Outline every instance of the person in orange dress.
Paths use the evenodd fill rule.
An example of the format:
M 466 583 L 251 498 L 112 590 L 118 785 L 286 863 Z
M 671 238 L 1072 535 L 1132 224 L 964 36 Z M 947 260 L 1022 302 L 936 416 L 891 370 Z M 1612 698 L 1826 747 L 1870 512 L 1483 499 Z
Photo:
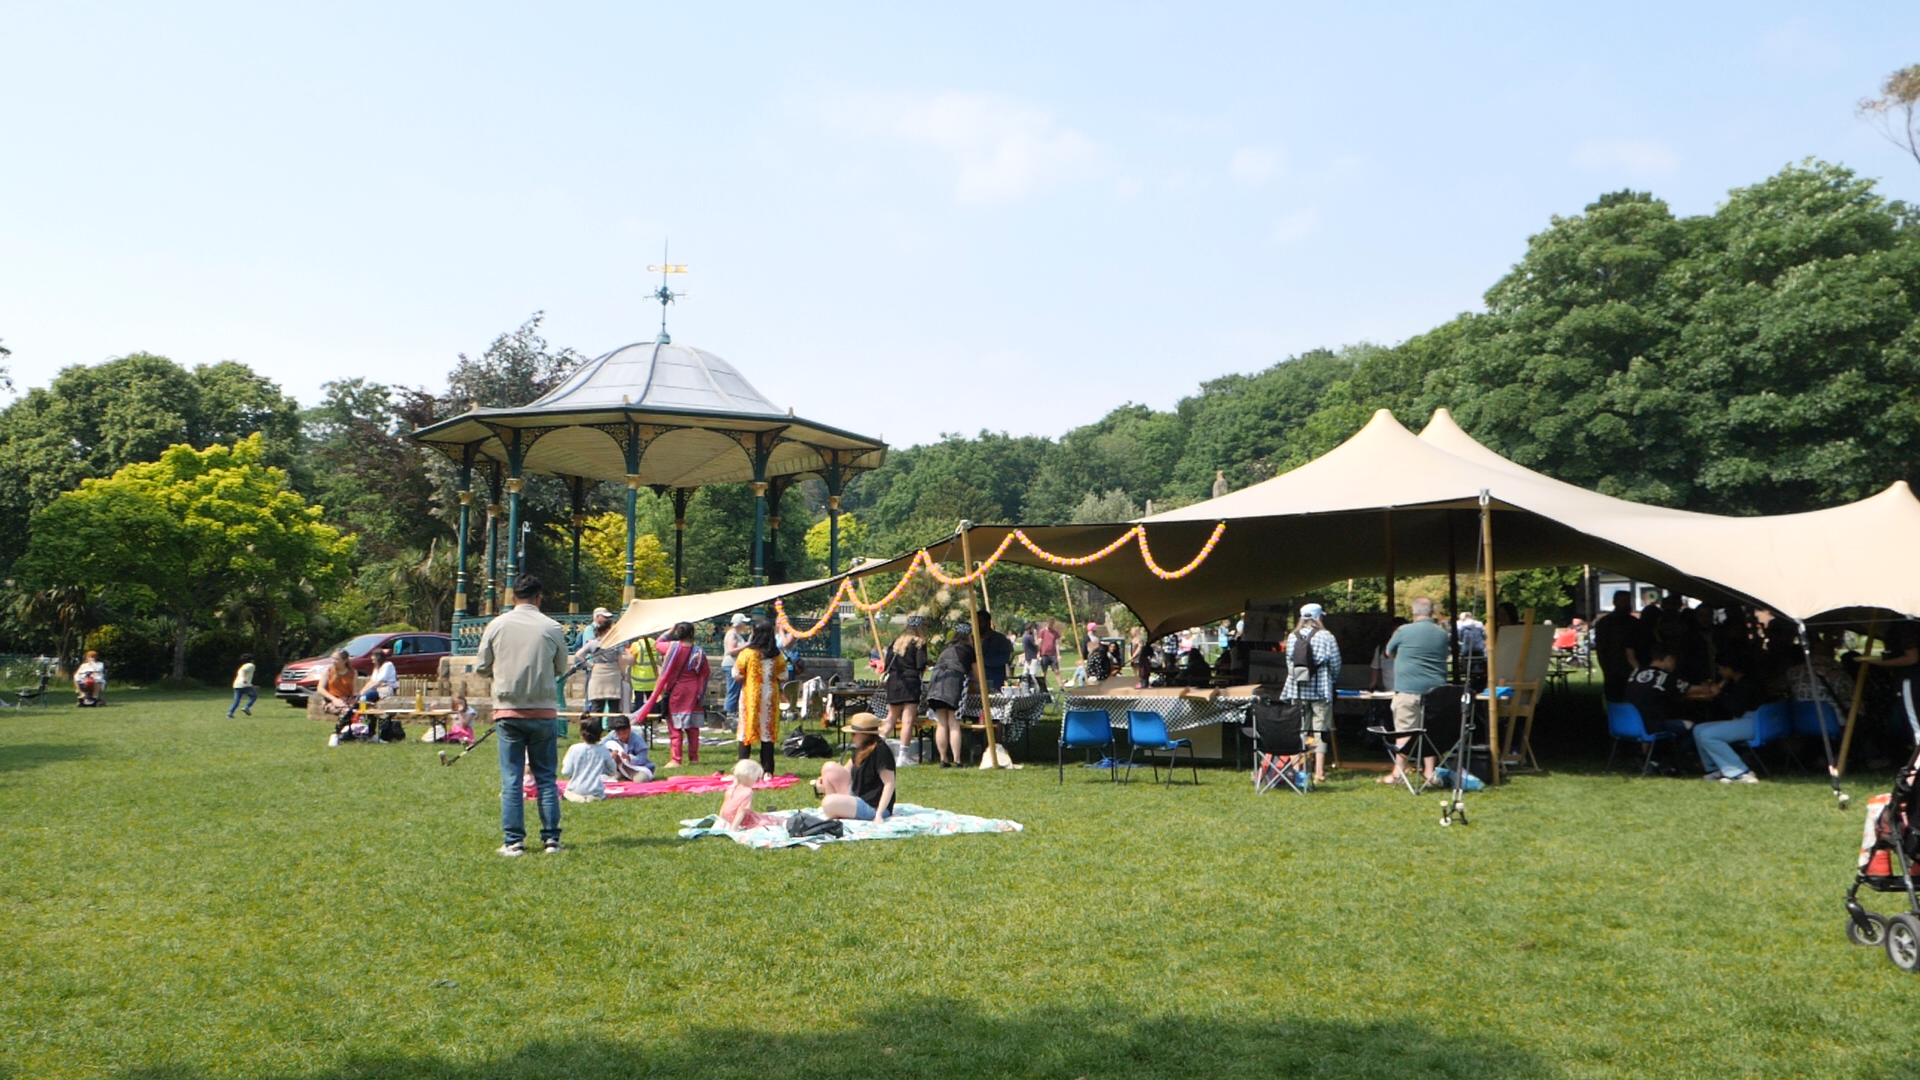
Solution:
M 780 692 L 787 675 L 787 662 L 777 646 L 773 628 L 769 623 L 758 621 L 753 625 L 747 646 L 735 657 L 735 669 L 742 685 L 737 734 L 740 759 L 751 758 L 754 744 L 759 744 L 761 766 L 766 775 L 774 772 L 774 747 L 778 740 Z

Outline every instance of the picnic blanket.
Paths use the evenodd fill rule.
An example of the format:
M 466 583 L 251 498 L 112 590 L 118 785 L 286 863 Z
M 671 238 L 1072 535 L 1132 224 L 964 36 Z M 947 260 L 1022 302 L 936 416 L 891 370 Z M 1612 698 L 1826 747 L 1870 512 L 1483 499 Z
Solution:
M 604 784 L 606 798 L 643 797 L 667 794 L 706 794 L 724 791 L 733 784 L 729 775 L 680 775 L 668 779 L 645 782 L 609 781 Z M 782 774 L 764 778 L 755 785 L 755 790 L 771 790 L 789 787 L 798 782 L 796 774 Z M 527 778 L 522 786 L 525 798 L 534 800 L 536 789 L 532 780 Z M 567 781 L 561 779 L 557 784 L 563 793 L 566 789 Z
M 683 821 L 679 836 L 688 839 L 710 836 L 724 836 L 757 850 L 802 846 L 815 848 L 825 843 L 904 838 L 915 836 L 940 836 L 967 833 L 1002 833 L 1023 831 L 1022 824 L 1010 820 L 985 818 L 901 803 L 887 822 L 843 821 L 844 835 L 840 837 L 791 837 L 783 825 L 795 811 L 774 811 L 769 814 L 779 823 L 741 831 L 720 827 L 716 815 Z

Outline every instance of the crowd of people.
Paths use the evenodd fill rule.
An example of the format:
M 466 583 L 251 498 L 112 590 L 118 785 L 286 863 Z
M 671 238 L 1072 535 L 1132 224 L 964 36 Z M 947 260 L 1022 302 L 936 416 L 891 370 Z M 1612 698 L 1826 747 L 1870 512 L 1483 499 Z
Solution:
M 1760 782 L 1733 747 L 1756 738 L 1755 714 L 1761 705 L 1777 700 L 1824 701 L 1843 718 L 1855 697 L 1855 679 L 1866 679 L 1864 711 L 1853 743 L 1868 769 L 1886 768 L 1920 737 L 1920 712 L 1916 712 L 1913 682 L 1920 669 L 1920 628 L 1908 621 L 1897 621 L 1880 632 L 1885 648 L 1879 657 L 1843 652 L 1843 636 L 1829 628 L 1813 631 L 1804 642 L 1797 624 L 1750 609 L 1689 605 L 1683 597 L 1669 596 L 1635 612 L 1633 593 L 1621 589 L 1611 597 L 1612 609 L 1592 625 L 1592 649 L 1602 673 L 1606 701 L 1634 705 L 1649 733 L 1672 733 L 1683 755 L 1690 746 L 1706 779 L 1732 784 Z M 1663 765 L 1669 773 L 1689 772 L 1692 762 L 1670 761 Z

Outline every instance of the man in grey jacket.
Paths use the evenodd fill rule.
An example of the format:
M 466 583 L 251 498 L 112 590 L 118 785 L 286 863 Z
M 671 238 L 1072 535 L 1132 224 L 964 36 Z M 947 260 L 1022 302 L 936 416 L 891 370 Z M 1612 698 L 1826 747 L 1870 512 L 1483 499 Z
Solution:
M 524 574 L 513 583 L 514 607 L 489 622 L 479 642 L 475 673 L 491 680 L 502 783 L 502 826 L 505 839 L 497 854 L 511 858 L 523 854 L 525 837 L 523 775 L 530 766 L 535 781 L 544 852 L 551 854 L 561 851 L 561 808 L 556 779 L 558 730 L 556 680 L 568 672 L 568 654 L 563 627 L 540 612 L 543 585 L 537 577 Z

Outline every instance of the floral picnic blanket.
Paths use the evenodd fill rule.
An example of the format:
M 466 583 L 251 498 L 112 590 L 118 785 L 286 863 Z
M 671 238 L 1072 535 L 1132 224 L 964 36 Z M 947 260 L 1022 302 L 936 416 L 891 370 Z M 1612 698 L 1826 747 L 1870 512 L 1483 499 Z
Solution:
M 649 782 L 609 781 L 604 785 L 607 798 L 642 797 L 669 794 L 709 794 L 723 791 L 730 787 L 732 782 L 729 775 L 684 775 Z M 771 790 L 789 787 L 798 782 L 796 774 L 782 774 L 764 778 L 755 785 L 755 790 Z M 534 800 L 536 788 L 530 777 L 522 784 L 525 798 Z M 563 793 L 567 785 L 566 780 L 560 780 L 557 785 Z
M 1006 833 L 1024 831 L 1021 824 L 1012 820 L 983 818 L 909 804 L 899 804 L 890 819 L 883 822 L 843 821 L 844 835 L 840 837 L 817 836 L 796 838 L 785 832 L 784 823 L 795 811 L 775 811 L 770 813 L 779 823 L 741 831 L 720 826 L 716 815 L 683 821 L 679 836 L 688 839 L 710 836 L 724 836 L 750 847 L 763 850 L 799 846 L 816 848 L 825 843 L 905 838 L 916 836 L 941 836 L 968 833 Z

